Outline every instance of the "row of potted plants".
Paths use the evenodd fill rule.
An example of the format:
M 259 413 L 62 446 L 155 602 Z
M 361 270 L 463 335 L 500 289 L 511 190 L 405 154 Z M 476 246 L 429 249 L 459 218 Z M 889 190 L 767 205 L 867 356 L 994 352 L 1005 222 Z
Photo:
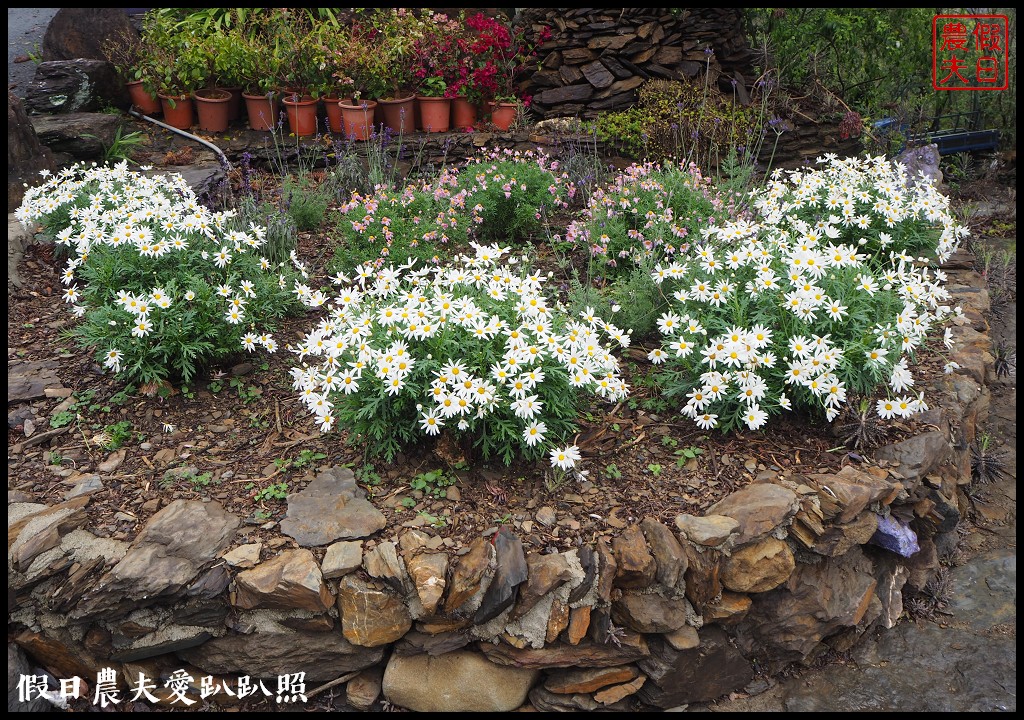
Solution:
M 194 107 L 198 110 L 200 129 L 218 131 L 238 116 L 244 98 L 251 128 L 268 131 L 276 124 L 280 104 L 284 105 L 292 131 L 300 136 L 315 133 L 317 105 L 324 102 L 331 130 L 364 139 L 373 123 L 378 102 L 385 112 L 382 121 L 398 133 L 413 130 L 414 116 L 420 115 L 422 130 L 437 131 L 474 126 L 488 103 L 512 108 L 490 114 L 492 123 L 505 130 L 514 119 L 516 110 L 530 99 L 519 94 L 519 83 L 535 58 L 535 44 L 547 39 L 544 33 L 531 41 L 523 30 L 482 14 L 452 16 L 403 8 L 355 9 L 345 19 L 326 9 L 236 8 L 189 12 L 179 9 L 152 10 L 144 16 L 141 35 L 114 37 L 104 46 L 108 56 L 129 86 L 135 106 L 148 115 L 163 112 L 165 123 L 184 129 L 192 126 Z M 206 111 L 212 107 L 220 111 L 216 121 Z

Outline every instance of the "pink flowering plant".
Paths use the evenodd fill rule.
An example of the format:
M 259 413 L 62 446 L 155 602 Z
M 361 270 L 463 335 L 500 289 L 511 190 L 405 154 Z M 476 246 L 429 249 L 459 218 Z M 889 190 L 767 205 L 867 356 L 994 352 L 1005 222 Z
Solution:
M 150 176 L 128 170 L 126 162 L 113 167 L 71 166 L 28 190 L 15 216 L 28 228 L 39 224 L 69 258 L 61 279 L 66 288 L 63 299 L 82 322 L 70 331 L 82 347 L 95 348 L 96 360 L 122 380 L 139 383 L 187 382 L 208 365 L 257 348 L 273 353 L 278 346 L 270 331 L 275 321 L 302 308 L 292 289 L 300 273 L 293 266 L 275 266 L 263 256 L 265 228 L 253 225 L 241 228 L 232 211 L 215 213 L 200 205 L 190 187 L 179 174 Z
M 730 198 L 717 189 L 711 178 L 704 176 L 694 163 L 645 163 L 631 165 L 616 176 L 608 186 L 596 188 L 580 218 L 568 225 L 564 239 L 571 247 L 586 247 L 596 265 L 595 271 L 609 278 L 618 277 L 642 264 L 686 254 L 702 229 L 736 217 L 739 211 Z
M 350 442 L 364 445 L 370 454 L 390 461 L 408 445 L 446 433 L 455 441 L 475 447 L 484 459 L 499 458 L 507 464 L 516 458 L 537 459 L 547 454 L 556 469 L 570 470 L 579 458 L 578 448 L 568 443 L 576 428 L 578 403 L 583 392 L 613 402 L 626 397 L 627 387 L 618 372 L 618 361 L 605 344 L 607 337 L 621 347 L 629 346 L 629 335 L 589 313 L 577 318 L 566 316 L 545 292 L 545 278 L 522 262 L 504 261 L 508 248 L 473 243 L 472 255 L 461 255 L 449 264 L 420 268 L 413 262 L 377 267 L 362 265 L 336 279 L 339 287 L 328 315 L 292 349 L 302 363 L 291 370 L 295 389 L 322 431 L 346 430 Z
M 422 35 L 415 40 L 412 53 L 413 57 L 412 71 L 413 81 L 418 89 L 419 94 L 438 97 L 453 97 L 458 94 L 457 90 L 465 57 L 462 50 L 466 28 L 462 17 L 451 17 L 446 14 L 427 11 L 421 18 L 423 25 Z
M 450 168 L 433 180 L 412 182 L 401 188 L 380 185 L 374 192 L 366 194 L 355 191 L 339 209 L 340 219 L 335 237 L 336 245 L 333 258 L 329 266 L 331 272 L 346 272 L 354 266 L 369 263 L 375 266 L 396 262 L 404 262 L 410 258 L 433 264 L 438 263 L 443 255 L 452 253 L 450 247 L 463 247 L 473 226 L 465 205 L 469 191 L 459 188 L 456 183 L 457 174 Z
M 949 322 L 963 311 L 951 306 L 944 273 L 935 266 L 948 258 L 968 231 L 950 215 L 947 199 L 921 178 L 910 178 L 901 166 L 882 157 L 841 159 L 827 155 L 816 169 L 775 173 L 765 187 L 751 194 L 754 216 L 704 227 L 687 252 L 655 266 L 653 276 L 671 303 L 657 322 L 664 342 L 647 357 L 662 369 L 658 380 L 665 396 L 677 400 L 684 414 L 702 429 L 762 428 L 772 415 L 799 408 L 830 421 L 839 417 L 852 396 L 874 401 L 877 414 L 884 419 L 908 417 L 928 409 L 923 393 L 915 393 L 911 367 L 929 335 L 945 326 L 943 343 L 952 348 L 953 334 Z M 921 257 L 907 253 L 908 244 L 923 252 Z
M 466 191 L 465 205 L 472 214 L 472 223 L 478 237 L 485 240 L 496 240 L 506 238 L 531 238 L 546 226 L 553 211 L 566 208 L 569 189 L 567 175 L 559 170 L 559 162 L 540 152 L 505 149 L 487 152 L 469 161 L 459 174 L 459 187 Z

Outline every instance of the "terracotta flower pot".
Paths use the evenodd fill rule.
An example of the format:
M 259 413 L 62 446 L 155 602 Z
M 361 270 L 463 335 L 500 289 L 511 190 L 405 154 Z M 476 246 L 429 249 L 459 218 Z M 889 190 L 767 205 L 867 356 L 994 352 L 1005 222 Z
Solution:
M 339 98 L 335 97 L 322 97 L 326 113 L 329 131 L 335 134 L 344 134 L 344 124 L 341 109 L 341 104 L 352 105 L 352 97 Z
M 194 120 L 194 107 L 191 95 L 169 96 L 158 93 L 162 106 L 163 114 L 165 123 L 173 127 L 184 130 L 190 130 Z
M 291 131 L 297 136 L 307 136 L 315 134 L 317 125 L 317 106 L 320 100 L 307 95 L 291 94 L 282 98 Z
M 517 118 L 519 105 L 512 103 L 499 103 L 494 104 L 491 114 L 491 121 L 498 130 L 503 131 L 508 131 Z
M 230 123 L 231 92 L 227 90 L 212 88 L 196 90 L 193 94 L 199 130 L 210 132 L 222 132 L 226 131 Z
M 277 122 L 279 107 L 279 100 L 275 93 L 271 92 L 266 94 L 258 95 L 243 94 L 249 121 L 249 125 L 252 130 L 259 130 L 266 131 L 273 130 Z
M 396 134 L 407 134 L 413 132 L 415 128 L 416 97 L 414 95 L 406 98 L 394 100 L 379 100 L 379 106 L 383 109 L 384 125 Z
M 233 122 L 241 118 L 243 101 L 242 94 L 242 89 L 239 87 L 222 87 L 221 89 L 228 91 L 231 96 L 229 101 L 228 114 L 229 123 Z
M 420 120 L 424 132 L 447 132 L 450 126 L 451 106 L 451 98 L 419 96 Z
M 126 85 L 132 105 L 141 113 L 148 116 L 151 116 L 162 112 L 162 106 L 160 100 L 150 95 L 144 88 L 142 80 L 126 82 Z
M 346 136 L 358 140 L 365 140 L 369 138 L 373 130 L 374 116 L 378 103 L 374 101 L 355 101 L 347 104 L 344 100 L 338 103 L 342 116 L 343 132 Z
M 454 129 L 461 130 L 465 130 L 473 127 L 477 124 L 478 118 L 478 109 L 476 104 L 463 97 L 456 97 L 452 99 L 451 118 L 451 125 Z

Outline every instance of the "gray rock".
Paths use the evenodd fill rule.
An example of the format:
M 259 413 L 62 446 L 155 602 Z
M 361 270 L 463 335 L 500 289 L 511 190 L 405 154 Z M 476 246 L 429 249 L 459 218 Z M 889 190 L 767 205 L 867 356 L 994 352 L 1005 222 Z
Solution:
M 685 573 L 688 568 L 687 557 L 682 547 L 670 529 L 654 518 L 645 518 L 640 525 L 649 546 L 656 562 L 656 580 L 667 588 L 677 589 L 685 589 Z
M 78 58 L 99 59 L 106 59 L 102 46 L 105 40 L 115 38 L 126 38 L 138 40 L 139 34 L 132 25 L 124 9 L 114 8 L 73 7 L 59 9 L 49 22 L 42 40 L 42 57 L 44 61 L 71 60 Z
M 34 81 L 26 87 L 25 109 L 31 114 L 47 114 L 56 115 L 80 112 L 96 112 L 107 106 L 127 108 L 130 103 L 124 83 L 117 75 L 113 65 L 104 60 L 77 59 L 43 62 L 37 67 Z
M 905 165 L 911 187 L 922 180 L 937 187 L 943 182 L 943 174 L 940 167 L 940 157 L 938 146 L 934 143 L 906 149 L 895 158 L 895 162 Z
M 702 546 L 715 548 L 731 546 L 739 532 L 740 524 L 738 520 L 722 515 L 708 515 L 701 517 L 685 514 L 679 514 L 675 519 L 676 526 L 691 543 Z
M 25 654 L 18 645 L 8 642 L 8 712 L 48 712 L 54 709 L 52 704 L 43 698 L 35 697 L 23 702 L 19 696 L 19 684 L 21 677 L 38 674 L 29 663 Z
M 528 569 L 522 543 L 508 528 L 503 526 L 493 538 L 497 566 L 493 578 L 473 619 L 474 624 L 481 625 L 496 617 L 515 602 L 519 585 L 528 579 Z
M 334 579 L 345 575 L 357 569 L 363 564 L 362 541 L 344 541 L 335 543 L 329 546 L 321 564 L 321 568 L 325 579 Z
M 280 523 L 281 532 L 294 538 L 303 548 L 324 545 L 340 539 L 353 539 L 367 537 L 382 529 L 387 524 L 383 514 L 365 499 L 365 493 L 358 486 L 351 470 L 341 467 L 335 467 L 321 473 L 300 493 L 289 495 L 287 515 Z
M 242 570 L 253 568 L 259 561 L 262 548 L 262 543 L 250 543 L 238 546 L 222 556 L 225 561 L 232 567 Z
M 61 363 L 54 360 L 45 360 L 11 364 L 8 371 L 8 404 L 22 403 L 45 398 L 45 388 L 63 388 L 62 382 L 56 372 Z
M 665 709 L 689 703 L 712 699 L 743 688 L 755 676 L 751 664 L 732 644 L 724 631 L 716 627 L 708 627 L 700 631 L 700 646 L 690 650 L 678 651 L 660 638 L 655 637 L 650 640 L 650 655 L 637 661 L 640 669 L 649 677 L 637 695 L 645 702 Z
M 104 113 L 75 112 L 58 115 L 47 115 L 33 116 L 32 123 L 41 144 L 54 152 L 70 155 L 75 160 L 98 160 L 103 157 L 105 147 L 111 144 L 118 129 L 123 127 L 124 121 L 121 117 Z
M 531 690 L 529 696 L 531 703 L 535 709 L 542 712 L 609 711 L 621 711 L 625 712 L 633 710 L 628 700 L 624 700 L 611 704 L 603 704 L 594 699 L 593 695 L 581 693 L 571 694 L 560 694 L 549 691 L 545 687 L 538 685 Z
M 392 655 L 384 672 L 383 693 L 391 703 L 418 712 L 510 712 L 523 704 L 531 687 L 539 675 L 539 670 L 495 665 L 479 653 L 461 650 L 435 657 L 424 655 L 408 656 Z
M 898 471 L 903 477 L 905 482 L 912 485 L 918 484 L 923 477 L 932 473 L 946 458 L 950 450 L 949 442 L 941 431 L 932 431 L 916 435 L 906 440 L 879 448 L 873 453 L 876 459 L 889 461 L 899 464 Z
M 248 675 L 258 678 L 271 678 L 287 673 L 306 672 L 306 682 L 326 682 L 349 672 L 371 666 L 381 661 L 385 649 L 359 647 L 350 643 L 338 632 L 304 632 L 275 626 L 267 627 L 263 621 L 257 621 L 257 630 L 251 634 L 239 635 L 232 634 L 210 640 L 197 647 L 177 652 L 180 658 L 208 673 L 230 675 Z
M 65 494 L 65 499 L 69 500 L 78 496 L 91 494 L 99 491 L 103 489 L 104 485 L 101 479 L 95 476 L 91 476 L 81 481 Z
M 8 212 L 12 213 L 22 203 L 27 184 L 37 185 L 40 171 L 44 169 L 55 170 L 57 165 L 52 153 L 41 143 L 25 110 L 22 100 L 9 90 L 8 95 Z M 9 214 L 8 253 L 9 283 L 21 288 L 22 282 L 17 273 L 17 267 L 25 249 L 31 241 L 32 235 Z M 9 362 L 9 373 L 15 365 Z M 9 406 L 12 401 L 9 395 Z
M 869 612 L 874 600 L 876 614 L 881 611 L 874 594 L 877 583 L 871 562 L 859 548 L 853 548 L 845 555 L 834 558 L 825 558 L 817 564 L 798 564 L 788 581 L 777 589 L 752 595 L 753 604 L 744 620 L 736 626 L 736 634 L 742 650 L 747 653 L 756 652 L 769 653 L 781 663 L 804 660 L 813 655 L 822 640 L 845 629 L 854 627 L 871 619 Z
M 612 617 L 617 624 L 623 625 L 641 633 L 650 634 L 662 634 L 674 631 L 685 625 L 687 617 L 694 612 L 685 598 L 669 599 L 654 593 L 647 594 L 625 594 L 612 604 Z
M 277 556 L 237 575 L 235 579 L 236 593 L 233 605 L 243 609 L 265 608 L 270 609 L 297 609 L 315 612 L 326 612 L 333 602 L 333 597 L 324 582 L 320 568 L 311 552 L 306 549 L 285 550 Z
M 739 536 L 736 540 L 737 544 L 743 544 L 767 535 L 786 523 L 800 509 L 799 498 L 792 490 L 772 483 L 757 483 L 740 489 L 709 508 L 707 515 L 724 515 L 736 519 L 740 524 Z
M 216 502 L 176 500 L 156 514 L 144 528 L 124 558 L 100 579 L 99 583 L 85 594 L 73 614 L 77 617 L 87 617 L 103 612 L 113 615 L 135 607 L 144 607 L 159 601 L 170 601 L 184 593 L 192 581 L 228 547 L 239 524 L 239 519 Z

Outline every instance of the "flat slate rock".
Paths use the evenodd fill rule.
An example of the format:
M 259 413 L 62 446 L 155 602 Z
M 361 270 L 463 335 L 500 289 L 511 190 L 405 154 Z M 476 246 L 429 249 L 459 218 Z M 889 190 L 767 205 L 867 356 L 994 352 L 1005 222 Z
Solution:
M 365 538 L 384 528 L 386 523 L 384 515 L 365 499 L 364 493 L 358 486 L 351 470 L 341 467 L 335 467 L 320 473 L 302 492 L 289 495 L 287 515 L 280 523 L 281 531 L 296 540 L 301 547 L 312 547 L 326 545 L 338 540 Z

